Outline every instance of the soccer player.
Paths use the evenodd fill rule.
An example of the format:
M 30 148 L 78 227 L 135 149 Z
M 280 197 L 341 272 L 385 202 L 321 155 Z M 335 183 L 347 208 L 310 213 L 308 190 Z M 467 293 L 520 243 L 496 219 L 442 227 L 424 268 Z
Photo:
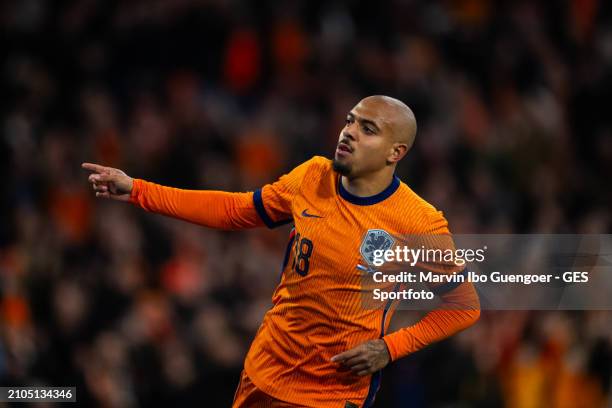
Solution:
M 290 243 L 291 253 L 285 263 L 281 280 L 272 297 L 273 306 L 266 314 L 248 353 L 233 404 L 233 408 L 284 407 L 350 408 L 371 406 L 379 386 L 381 370 L 390 362 L 403 357 L 472 325 L 479 317 L 478 297 L 471 283 L 452 285 L 440 294 L 442 303 L 414 325 L 391 333 L 387 333 L 393 306 L 370 310 L 362 305 L 361 277 L 372 263 L 373 249 L 389 249 L 396 237 L 406 234 L 449 234 L 447 222 L 441 213 L 417 195 L 394 175 L 397 163 L 406 155 L 415 140 L 416 122 L 412 111 L 402 102 L 386 96 L 370 96 L 360 101 L 347 115 L 333 160 L 315 156 L 276 181 L 254 192 L 242 193 L 176 189 L 129 177 L 120 170 L 84 162 L 83 167 L 93 172 L 89 177 L 97 196 L 132 203 L 146 210 L 218 229 L 233 230 L 262 226 L 272 228 L 292 221 L 295 226 Z

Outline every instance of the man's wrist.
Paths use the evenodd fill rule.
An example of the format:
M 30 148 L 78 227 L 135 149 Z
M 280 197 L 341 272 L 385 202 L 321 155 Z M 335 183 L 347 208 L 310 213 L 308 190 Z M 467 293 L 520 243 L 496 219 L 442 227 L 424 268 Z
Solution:
M 380 344 L 381 350 L 382 353 L 383 351 L 386 355 L 387 361 L 387 363 L 390 363 L 392 361 L 391 354 L 388 347 L 386 342 L 383 337 L 383 339 L 379 339 L 376 341 Z
M 132 203 L 137 203 L 139 192 L 140 194 L 142 180 L 134 178 L 131 178 L 131 187 L 129 195 L 129 201 Z
M 391 335 L 387 335 L 382 338 L 382 339 L 386 347 L 389 357 L 389 362 L 393 362 L 394 361 L 398 358 L 396 352 L 396 351 Z

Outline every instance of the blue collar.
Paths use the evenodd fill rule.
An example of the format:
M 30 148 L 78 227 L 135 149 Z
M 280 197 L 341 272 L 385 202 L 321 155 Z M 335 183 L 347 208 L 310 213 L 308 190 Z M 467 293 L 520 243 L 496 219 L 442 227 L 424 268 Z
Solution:
M 394 175 L 392 181 L 389 186 L 379 193 L 371 196 L 363 197 L 354 195 L 345 189 L 343 185 L 341 179 L 340 175 L 337 180 L 338 184 L 338 191 L 341 197 L 347 201 L 353 204 L 360 205 L 372 205 L 381 202 L 389 197 L 399 188 L 400 184 L 400 179 Z

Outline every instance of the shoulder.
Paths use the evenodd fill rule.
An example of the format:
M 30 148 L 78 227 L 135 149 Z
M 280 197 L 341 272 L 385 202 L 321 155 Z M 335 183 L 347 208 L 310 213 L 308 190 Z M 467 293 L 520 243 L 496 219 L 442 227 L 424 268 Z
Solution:
M 326 157 L 320 156 L 313 156 L 312 158 L 305 162 L 305 164 L 307 163 L 310 169 L 316 171 L 328 171 L 332 170 L 332 161 Z
M 333 172 L 332 166 L 330 160 L 320 156 L 316 156 L 300 164 L 287 173 L 281 176 L 273 185 L 287 192 L 294 192 L 301 191 L 304 185 L 305 186 L 319 183 L 319 181 L 326 178 L 325 176 Z
M 323 176 L 322 175 L 333 171 L 332 165 L 332 161 L 330 159 L 320 156 L 315 156 L 310 159 L 304 162 L 298 166 L 292 171 L 299 174 L 303 177 Z
M 401 181 L 399 191 L 399 197 L 404 207 L 411 215 L 409 218 L 416 222 L 418 229 L 424 232 L 435 232 L 439 233 L 448 231 L 448 223 L 443 213 L 415 192 L 405 183 Z

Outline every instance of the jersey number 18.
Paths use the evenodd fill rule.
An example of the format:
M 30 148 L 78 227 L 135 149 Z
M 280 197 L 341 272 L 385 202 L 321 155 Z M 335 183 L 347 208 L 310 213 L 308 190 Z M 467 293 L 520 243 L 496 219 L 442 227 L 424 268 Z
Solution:
M 299 275 L 304 276 L 308 274 L 310 264 L 309 263 L 309 259 L 312 254 L 313 250 L 313 245 L 312 241 L 305 237 L 301 237 L 298 233 L 295 238 L 294 257 L 292 267 Z

